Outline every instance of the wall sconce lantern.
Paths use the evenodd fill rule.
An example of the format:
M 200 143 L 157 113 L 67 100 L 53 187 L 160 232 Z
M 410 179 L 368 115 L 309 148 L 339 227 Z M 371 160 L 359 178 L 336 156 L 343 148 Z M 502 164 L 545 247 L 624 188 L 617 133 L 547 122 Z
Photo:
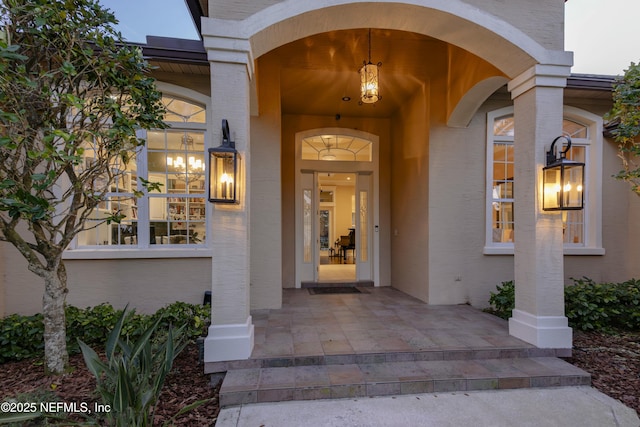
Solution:
M 227 119 L 222 119 L 222 143 L 219 147 L 209 149 L 209 201 L 215 203 L 238 203 L 238 193 L 237 189 L 238 175 L 238 165 L 239 155 L 235 148 L 235 142 L 231 140 L 229 125 Z
M 584 169 L 585 163 L 577 162 L 566 159 L 566 154 L 571 147 L 571 139 L 567 136 L 560 136 L 555 138 L 549 150 L 546 154 L 546 167 L 543 168 L 543 211 L 582 210 L 584 205 Z M 562 139 L 566 140 L 566 148 L 560 150 L 560 158 L 557 157 L 555 143 Z

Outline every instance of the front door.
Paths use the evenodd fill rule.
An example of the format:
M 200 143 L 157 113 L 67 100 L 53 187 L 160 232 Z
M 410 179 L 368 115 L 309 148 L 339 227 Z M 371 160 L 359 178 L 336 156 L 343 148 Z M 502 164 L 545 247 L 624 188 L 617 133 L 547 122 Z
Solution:
M 371 189 L 372 173 L 332 173 L 313 171 L 306 171 L 302 174 L 297 225 L 298 259 L 298 287 L 304 282 L 352 282 L 366 280 L 373 280 L 374 227 L 371 217 L 373 202 Z
M 363 132 L 343 129 L 323 129 L 319 131 L 302 132 L 296 135 L 297 147 L 296 164 L 295 227 L 296 287 L 302 287 L 303 283 L 373 281 L 375 286 L 379 273 L 376 267 L 379 254 L 376 222 L 378 209 L 377 184 L 378 158 L 377 137 Z M 344 132 L 353 134 L 344 136 Z

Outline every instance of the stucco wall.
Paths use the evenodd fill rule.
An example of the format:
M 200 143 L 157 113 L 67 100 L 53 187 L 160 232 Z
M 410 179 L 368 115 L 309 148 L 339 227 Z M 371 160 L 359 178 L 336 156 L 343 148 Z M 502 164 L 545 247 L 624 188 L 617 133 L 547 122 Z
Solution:
M 465 4 L 471 5 L 470 10 L 479 9 L 508 22 L 548 48 L 560 51 L 563 47 L 564 2 L 559 0 L 538 0 L 534 2 L 527 0 L 498 1 L 490 0 L 476 0 L 456 1 L 430 0 L 428 1 L 409 1 L 405 3 L 421 4 L 427 7 L 438 8 L 447 6 L 453 9 L 464 9 Z M 290 3 L 300 3 L 300 0 L 209 0 L 209 16 L 213 18 L 232 20 L 243 20 L 274 5 Z M 324 5 L 333 6 L 338 2 L 325 0 L 313 0 L 308 2 L 316 8 L 320 8 Z M 393 4 L 389 6 L 394 9 L 399 9 L 405 7 L 401 4 Z M 265 19 L 270 15 L 277 13 L 274 9 L 264 15 Z M 386 3 L 383 1 L 375 1 L 367 3 Z M 347 3 L 360 3 L 358 2 L 343 2 Z
M 258 79 L 258 91 L 260 102 L 260 116 L 251 116 L 251 138 L 252 162 L 251 185 L 251 271 L 250 286 L 251 308 L 280 308 L 282 300 L 282 264 L 278 256 L 282 250 L 282 228 L 281 163 L 281 144 L 280 139 L 281 125 L 280 102 L 280 77 L 277 65 L 269 61 L 260 61 L 260 79 Z
M 428 303 L 429 241 L 429 217 L 428 200 L 430 191 L 429 176 L 429 148 L 430 144 L 429 131 L 429 87 L 425 86 L 421 91 L 415 94 L 393 118 L 394 130 L 393 137 L 391 190 L 392 220 L 391 262 L 392 268 L 392 286 Z
M 68 273 L 68 290 L 67 303 L 80 307 L 86 307 L 108 302 L 118 308 L 122 308 L 127 304 L 138 311 L 148 313 L 173 302 L 178 301 L 199 304 L 203 302 L 204 292 L 211 289 L 211 260 L 206 258 L 182 258 L 178 259 L 123 259 L 101 260 L 65 260 Z M 28 315 L 41 311 L 44 281 L 28 270 L 26 263 L 13 247 L 3 243 L 0 254 L 5 265 L 12 265 L 11 270 L 3 269 L 3 281 L 6 287 L 4 296 L 5 314 L 19 313 Z

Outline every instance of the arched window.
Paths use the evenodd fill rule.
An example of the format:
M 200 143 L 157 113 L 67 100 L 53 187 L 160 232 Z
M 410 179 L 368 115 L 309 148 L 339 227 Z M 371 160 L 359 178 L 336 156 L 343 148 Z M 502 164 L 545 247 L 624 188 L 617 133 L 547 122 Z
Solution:
M 572 147 L 567 155 L 570 159 L 586 163 L 585 180 L 587 184 L 585 196 L 585 209 L 580 211 L 567 211 L 562 213 L 565 254 L 603 254 L 601 239 L 601 198 L 599 188 L 601 188 L 602 154 L 602 119 L 590 113 L 571 107 L 564 107 L 563 133 L 572 138 Z M 517 214 L 514 208 L 517 200 L 517 191 L 514 186 L 514 119 L 512 106 L 488 113 L 487 130 L 487 194 L 485 254 L 512 254 L 516 237 L 515 229 Z
M 135 248 L 146 249 L 166 247 L 165 245 L 177 245 L 195 247 L 206 245 L 207 218 L 205 145 L 206 133 L 206 106 L 199 103 L 173 96 L 166 95 L 161 99 L 166 108 L 164 121 L 169 125 L 168 129 L 141 131 L 138 136 L 146 140 L 145 146 L 135 153 L 135 160 L 122 167 L 126 171 L 111 187 L 104 200 L 94 212 L 86 230 L 78 236 L 75 248 L 113 249 L 118 248 Z M 159 191 L 143 192 L 142 179 L 159 184 Z M 105 216 L 117 212 L 122 218 L 119 224 L 104 222 Z M 85 153 L 85 163 L 90 164 L 95 159 L 95 152 L 89 149 Z
M 317 135 L 306 137 L 302 140 L 301 155 L 302 160 L 341 161 L 373 162 L 372 142 L 368 140 L 354 136 L 334 134 L 327 134 L 325 135 Z

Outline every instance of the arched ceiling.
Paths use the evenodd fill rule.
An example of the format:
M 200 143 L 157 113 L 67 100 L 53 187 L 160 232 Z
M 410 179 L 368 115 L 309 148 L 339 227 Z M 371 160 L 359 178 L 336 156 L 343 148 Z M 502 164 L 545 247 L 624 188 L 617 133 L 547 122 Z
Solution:
M 368 29 L 363 28 L 322 33 L 291 42 L 268 53 L 258 60 L 257 71 L 259 75 L 261 61 L 276 61 L 281 68 L 280 80 L 282 109 L 283 113 L 318 115 L 340 115 L 355 117 L 389 117 L 418 91 L 423 90 L 425 80 L 439 73 L 446 73 L 447 55 L 447 44 L 426 36 L 402 31 L 372 29 L 371 34 L 371 61 L 375 63 L 382 62 L 380 69 L 381 100 L 374 104 L 359 104 L 360 79 L 358 71 L 368 57 Z M 344 97 L 351 98 L 345 102 Z
M 378 2 L 335 0 L 328 2 L 313 0 L 285 0 L 261 9 L 241 20 L 213 19 L 203 20 L 203 34 L 210 58 L 214 48 L 222 60 L 239 60 L 246 55 L 253 73 L 252 60 L 265 61 L 278 59 L 282 67 L 281 80 L 283 112 L 294 111 L 299 114 L 343 114 L 387 117 L 415 92 L 444 86 L 424 85 L 425 79 L 448 79 L 446 50 L 452 48 L 465 51 L 509 79 L 517 77 L 537 64 L 570 66 L 572 56 L 566 52 L 549 50 L 510 23 L 461 1 L 417 0 Z M 382 102 L 358 108 L 357 102 L 358 70 L 366 56 L 366 37 L 369 28 L 373 29 L 371 62 L 383 62 L 381 81 Z M 448 110 L 457 103 L 461 94 L 456 94 L 456 99 L 442 100 Z M 352 97 L 348 104 L 339 102 L 343 96 Z M 478 76 L 476 82 L 490 76 Z M 432 72 L 431 66 L 441 72 Z

